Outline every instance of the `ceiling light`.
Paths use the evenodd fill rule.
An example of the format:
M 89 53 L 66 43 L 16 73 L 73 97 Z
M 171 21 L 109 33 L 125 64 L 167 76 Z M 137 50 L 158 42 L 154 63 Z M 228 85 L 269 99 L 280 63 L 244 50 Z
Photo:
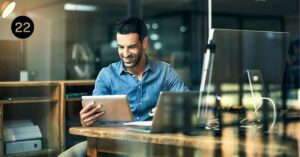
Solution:
M 268 0 L 254 0 L 254 2 L 266 2 Z
M 179 30 L 181 30 L 179 31 L 183 33 L 187 31 L 187 27 L 185 26 L 180 26 Z
M 160 42 L 155 42 L 153 46 L 155 50 L 158 50 L 162 48 L 162 43 Z
M 75 4 L 73 4 L 75 3 L 66 3 L 64 6 L 64 10 L 71 11 L 97 11 L 97 7 L 92 5 Z
M 153 40 L 158 40 L 159 39 L 159 35 L 155 33 L 151 33 L 153 34 L 150 34 L 150 39 Z
M 5 18 L 10 15 L 13 11 L 16 5 L 16 2 L 12 1 L 5 0 L 1 5 L 1 11 L 0 9 L 1 17 L 4 18 Z
M 158 27 L 159 27 L 157 23 L 153 23 L 152 25 L 152 29 L 158 29 Z

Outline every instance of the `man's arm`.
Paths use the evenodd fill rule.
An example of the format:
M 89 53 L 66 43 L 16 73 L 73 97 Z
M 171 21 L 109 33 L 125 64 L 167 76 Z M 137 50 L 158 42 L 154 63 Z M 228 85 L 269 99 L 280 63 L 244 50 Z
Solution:
M 93 91 L 93 95 L 109 95 L 111 94 L 110 83 L 111 79 L 110 81 L 109 76 L 108 69 L 106 68 L 102 68 L 98 75 L 96 80 L 95 83 L 95 87 Z
M 97 105 L 93 102 L 89 103 L 91 104 L 84 105 L 86 106 L 80 111 L 80 115 L 81 123 L 83 127 L 87 127 L 92 126 L 95 121 L 103 115 L 104 115 L 104 111 L 101 110 L 101 105 Z M 93 91 L 93 95 L 107 95 L 111 93 L 110 87 L 109 82 L 110 84 L 109 76 L 106 68 L 103 68 L 99 73 L 96 80 L 95 85 L 95 87 Z
M 182 79 L 181 79 L 179 75 L 174 69 L 169 66 L 168 65 L 167 76 L 167 83 L 169 91 L 174 92 L 180 92 L 189 91 L 189 90 L 185 85 Z

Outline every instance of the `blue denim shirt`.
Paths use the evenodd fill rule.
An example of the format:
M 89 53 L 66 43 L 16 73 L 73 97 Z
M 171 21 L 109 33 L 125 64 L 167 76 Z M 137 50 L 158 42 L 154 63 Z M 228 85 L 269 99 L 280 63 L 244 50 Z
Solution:
M 97 77 L 95 84 L 95 88 L 92 95 L 127 95 L 131 110 L 135 121 L 140 121 L 149 120 L 152 118 L 148 115 L 156 105 L 160 91 L 174 91 L 172 92 L 188 91 L 188 89 L 174 69 L 168 64 L 157 60 L 153 60 L 148 58 L 146 67 L 143 73 L 143 76 L 141 80 L 138 80 L 137 76 L 131 74 L 127 72 L 123 65 L 121 60 L 118 62 L 110 64 L 108 67 L 102 68 Z

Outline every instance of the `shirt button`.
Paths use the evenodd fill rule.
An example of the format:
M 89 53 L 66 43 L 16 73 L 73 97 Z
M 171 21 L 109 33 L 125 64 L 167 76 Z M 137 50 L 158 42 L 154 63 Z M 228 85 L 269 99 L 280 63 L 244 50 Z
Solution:
M 137 86 L 140 88 L 141 88 L 141 86 Z
M 139 104 L 141 105 L 141 101 Z
M 139 117 L 137 117 L 137 120 L 139 120 Z

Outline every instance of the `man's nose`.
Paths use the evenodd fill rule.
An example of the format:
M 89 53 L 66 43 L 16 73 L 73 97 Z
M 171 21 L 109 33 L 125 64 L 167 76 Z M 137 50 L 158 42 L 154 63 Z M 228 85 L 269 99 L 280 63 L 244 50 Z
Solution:
M 124 57 L 128 57 L 130 54 L 129 49 L 128 48 L 124 48 L 123 55 Z

